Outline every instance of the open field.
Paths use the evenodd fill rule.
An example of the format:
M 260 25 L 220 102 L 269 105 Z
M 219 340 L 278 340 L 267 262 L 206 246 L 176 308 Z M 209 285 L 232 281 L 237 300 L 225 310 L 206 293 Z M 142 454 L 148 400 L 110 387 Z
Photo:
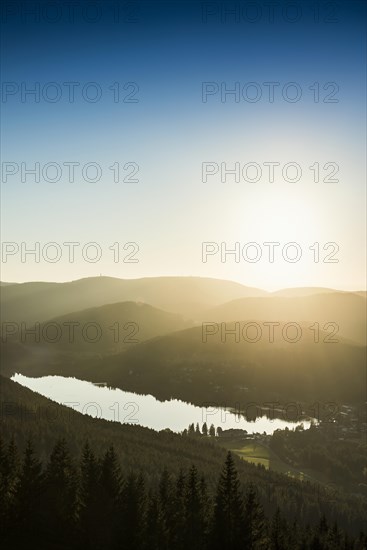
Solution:
M 232 439 L 224 440 L 217 438 L 218 443 L 222 446 L 238 455 L 242 459 L 254 464 L 261 465 L 268 469 L 287 475 L 298 480 L 316 482 L 327 485 L 328 481 L 324 475 L 317 471 L 307 468 L 300 470 L 292 467 L 286 463 L 279 457 L 265 444 L 261 442 L 253 440 L 245 442 L 241 439 Z

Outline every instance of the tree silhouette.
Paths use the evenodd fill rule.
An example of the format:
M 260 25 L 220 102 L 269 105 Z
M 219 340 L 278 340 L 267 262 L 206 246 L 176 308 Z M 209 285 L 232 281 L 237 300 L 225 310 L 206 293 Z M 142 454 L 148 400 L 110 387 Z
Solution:
M 68 449 L 67 444 L 65 439 L 61 439 L 56 444 L 52 452 L 46 469 L 45 480 L 46 485 L 45 492 L 45 504 L 44 508 L 45 520 L 48 530 L 50 538 L 63 542 L 70 533 L 74 534 L 77 520 L 77 478 L 76 469 Z
M 0 532 L 5 533 L 14 524 L 15 518 L 14 508 L 19 460 L 17 449 L 14 438 L 12 436 L 6 449 L 1 442 L 0 451 Z
M 132 470 L 122 478 L 118 458 L 112 445 L 99 460 L 88 443 L 84 444 L 77 470 L 64 439 L 58 440 L 51 453 L 45 471 L 34 452 L 32 442 L 28 440 L 20 462 L 14 440 L 5 446 L 0 442 L 0 485 L 3 490 L 0 497 L 5 506 L 0 511 L 1 516 L 2 540 L 5 548 L 28 548 L 32 550 L 114 550 L 125 548 L 133 550 L 366 550 L 366 534 L 362 532 L 356 537 L 343 531 L 337 523 L 324 514 L 310 526 L 290 518 L 286 500 L 282 501 L 283 509 L 277 508 L 270 522 L 266 519 L 259 496 L 259 486 L 249 482 L 243 496 L 233 457 L 229 452 L 219 477 L 214 500 L 208 493 L 206 476 L 200 475 L 195 464 L 189 470 L 180 469 L 177 474 L 164 467 L 158 483 L 147 485 L 147 476 Z
M 94 547 L 99 548 L 102 542 L 101 539 L 99 525 L 101 511 L 100 506 L 100 479 L 101 475 L 100 470 L 100 466 L 94 454 L 89 445 L 89 442 L 86 442 L 83 449 L 80 466 L 79 510 L 80 522 L 83 544 L 87 547 Z
M 223 470 L 220 476 L 215 499 L 214 516 L 212 535 L 212 545 L 213 549 L 232 550 L 235 548 L 243 548 L 245 537 L 244 510 L 243 499 L 240 490 L 240 485 L 231 452 L 229 450 Z
M 121 511 L 121 501 L 122 479 L 121 472 L 117 456 L 113 445 L 110 445 L 100 462 L 100 490 L 99 492 L 100 506 L 101 538 L 106 546 L 117 544 L 117 540 L 121 537 L 121 523 L 120 519 Z
M 140 548 L 142 529 L 143 531 L 144 503 L 145 498 L 144 491 L 144 482 L 142 476 L 137 476 L 132 472 L 127 478 L 122 489 L 121 500 L 122 525 L 124 526 L 121 539 L 124 545 L 131 550 L 135 550 Z
M 192 466 L 189 471 L 185 493 L 185 529 L 184 531 L 185 547 L 190 548 L 194 550 L 203 548 L 204 522 L 198 472 L 195 466 Z
M 16 491 L 15 495 L 16 503 L 16 518 L 18 526 L 24 531 L 25 535 L 35 529 L 39 528 L 41 520 L 40 512 L 41 506 L 41 499 L 43 495 L 44 485 L 44 476 L 42 472 L 42 464 L 35 456 L 33 445 L 30 439 L 27 442 L 18 480 L 16 486 Z
M 264 550 L 267 550 L 269 546 L 269 542 L 266 533 L 266 522 L 263 509 L 257 498 L 257 492 L 255 487 L 251 482 L 247 490 L 245 500 L 245 532 L 246 548 L 249 550 L 264 548 Z

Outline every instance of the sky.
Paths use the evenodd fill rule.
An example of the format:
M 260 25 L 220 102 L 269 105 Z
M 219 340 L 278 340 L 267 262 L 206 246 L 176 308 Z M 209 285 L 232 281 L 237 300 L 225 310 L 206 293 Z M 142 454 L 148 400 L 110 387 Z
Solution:
M 267 0 L 248 2 L 129 2 L 102 0 L 5 1 L 2 8 L 1 131 L 1 280 L 19 282 L 35 280 L 66 281 L 100 274 L 125 278 L 168 275 L 184 275 L 223 278 L 270 290 L 294 286 L 324 286 L 345 289 L 365 289 L 366 74 L 365 1 L 326 2 Z

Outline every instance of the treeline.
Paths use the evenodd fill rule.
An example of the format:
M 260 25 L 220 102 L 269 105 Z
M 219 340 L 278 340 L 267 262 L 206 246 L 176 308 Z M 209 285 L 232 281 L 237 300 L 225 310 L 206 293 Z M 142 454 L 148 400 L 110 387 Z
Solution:
M 193 463 L 200 472 L 204 472 L 210 498 L 215 494 L 218 475 L 226 456 L 226 450 L 217 444 L 214 437 L 188 437 L 166 430 L 158 432 L 140 426 L 95 419 L 81 414 L 76 411 L 53 402 L 10 380 L 0 377 L 1 388 L 0 409 L 1 433 L 8 442 L 13 436 L 21 454 L 24 450 L 30 437 L 33 441 L 37 456 L 46 465 L 57 440 L 65 437 L 72 457 L 78 463 L 82 455 L 85 440 L 93 441 L 93 452 L 101 457 L 112 441 L 123 472 L 144 472 L 145 487 L 148 492 L 157 488 L 164 467 L 174 476 L 178 476 L 181 470 L 187 471 Z M 301 481 L 240 459 L 234 455 L 234 460 L 240 481 L 245 486 L 250 482 L 256 486 L 258 497 L 267 517 L 272 519 L 278 507 L 288 523 L 292 524 L 295 519 L 303 526 L 316 524 L 320 517 L 325 516 L 331 525 L 336 520 L 340 529 L 355 537 L 364 529 L 367 510 L 367 499 L 364 495 L 339 490 L 334 486 L 325 486 L 308 481 Z
M 364 534 L 352 539 L 340 529 L 336 523 L 330 526 L 324 516 L 316 525 L 303 527 L 297 521 L 289 522 L 278 509 L 272 517 L 267 517 L 258 499 L 256 487 L 253 483 L 241 485 L 232 456 L 229 452 L 218 478 L 216 489 L 211 495 L 205 477 L 193 464 L 188 470 L 173 474 L 164 468 L 156 488 L 148 487 L 143 473 L 121 471 L 117 455 L 112 444 L 99 458 L 87 441 L 79 461 L 73 459 L 65 439 L 58 440 L 44 465 L 37 457 L 30 439 L 20 457 L 13 438 L 7 445 L 0 442 L 0 533 L 5 547 L 12 548 L 63 549 L 79 549 L 180 550 L 283 550 L 361 550 L 366 548 L 367 539 Z
M 203 436 L 216 437 L 218 431 L 212 423 L 209 428 L 207 424 L 205 421 L 200 429 L 199 423 L 194 424 L 194 423 L 189 424 L 188 428 L 183 430 L 182 435 L 185 436 Z

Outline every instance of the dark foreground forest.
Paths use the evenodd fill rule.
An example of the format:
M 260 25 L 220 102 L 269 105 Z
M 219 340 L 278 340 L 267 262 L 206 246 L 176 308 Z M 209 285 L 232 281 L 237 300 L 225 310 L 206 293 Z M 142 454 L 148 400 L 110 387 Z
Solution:
M 20 456 L 13 438 L 0 444 L 0 531 L 6 548 L 89 549 L 169 550 L 173 549 L 210 550 L 254 549 L 295 550 L 331 550 L 335 549 L 362 550 L 366 548 L 367 538 L 362 532 L 357 538 L 349 536 L 339 528 L 337 522 L 330 525 L 324 515 L 313 525 L 302 526 L 296 520 L 288 522 L 278 507 L 272 517 L 267 517 L 258 499 L 256 486 L 251 482 L 244 487 L 240 482 L 232 455 L 228 452 L 214 492 L 210 492 L 204 475 L 199 472 L 195 465 L 174 475 L 164 468 L 156 487 L 149 486 L 143 473 L 121 471 L 117 454 L 112 444 L 102 456 L 97 456 L 89 443 L 85 442 L 80 459 L 73 459 L 65 439 L 58 440 L 44 465 L 37 457 L 30 439 Z

